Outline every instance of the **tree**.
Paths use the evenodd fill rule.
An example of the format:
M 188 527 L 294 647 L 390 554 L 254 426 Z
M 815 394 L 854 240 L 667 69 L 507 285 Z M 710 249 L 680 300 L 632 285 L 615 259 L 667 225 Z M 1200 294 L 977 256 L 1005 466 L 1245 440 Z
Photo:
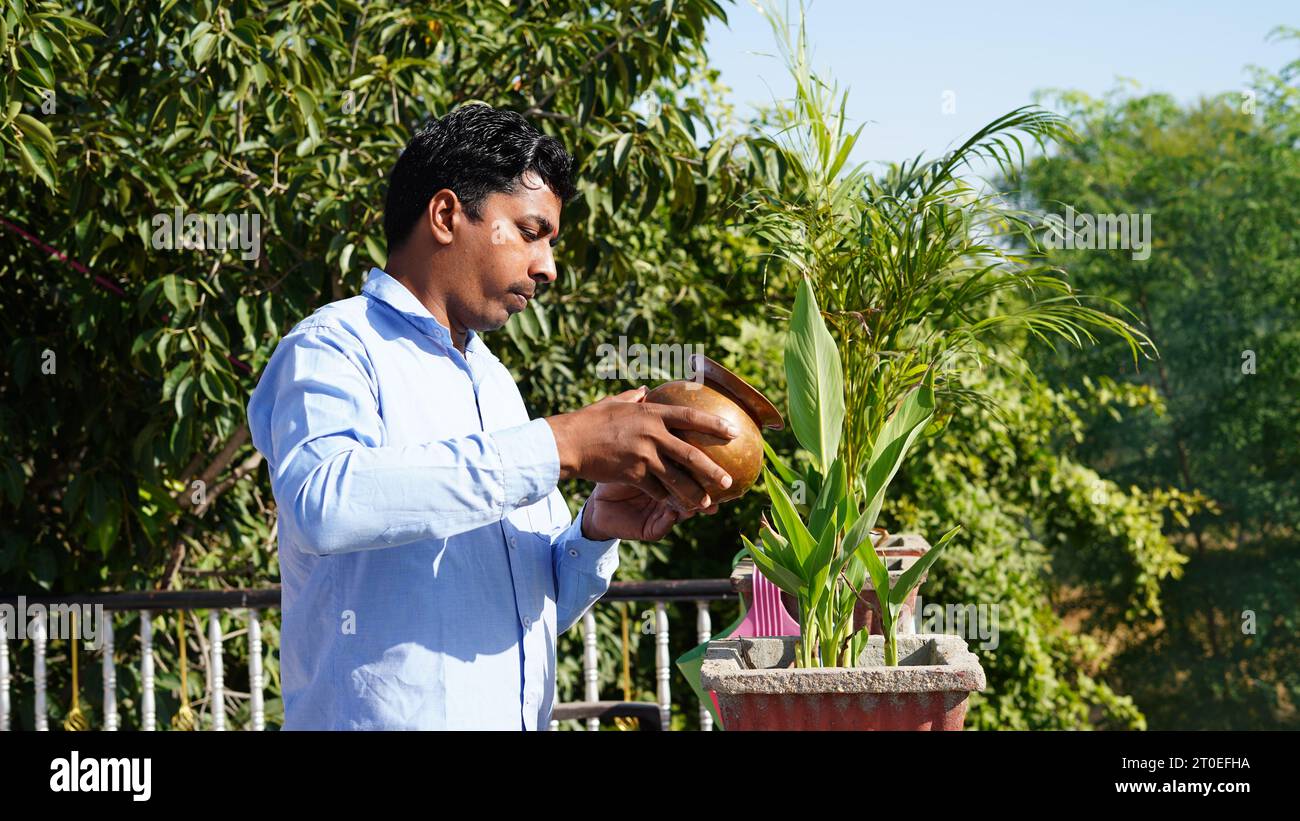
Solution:
M 1183 523 L 1170 522 L 1172 537 L 1193 557 L 1181 581 L 1165 585 L 1166 610 L 1158 631 L 1130 645 L 1117 665 L 1125 685 L 1158 727 L 1249 728 L 1296 724 L 1300 663 L 1287 638 L 1300 622 L 1296 524 L 1300 519 L 1300 369 L 1300 310 L 1294 296 L 1300 286 L 1300 245 L 1293 227 L 1300 222 L 1300 103 L 1300 59 L 1275 74 L 1257 69 L 1252 87 L 1182 106 L 1166 95 L 1113 93 L 1100 101 L 1075 92 L 1060 96 L 1083 133 L 1078 144 L 1031 165 L 1021 182 L 1031 203 L 1058 215 L 1065 206 L 1087 214 L 1150 214 L 1153 244 L 1148 260 L 1127 250 L 1059 250 L 1054 254 L 1079 287 L 1133 306 L 1162 353 L 1155 365 L 1135 372 L 1115 344 L 1080 352 L 1063 350 L 1037 361 L 1056 388 L 1079 386 L 1087 375 L 1103 374 L 1153 392 L 1160 401 L 1119 413 L 1101 407 L 1087 416 L 1078 457 L 1122 483 L 1148 489 L 1171 484 L 1186 493 L 1203 493 L 1213 504 Z
M 517 375 L 536 415 L 571 408 L 615 387 L 595 377 L 596 345 L 623 333 L 703 333 L 751 294 L 700 268 L 704 252 L 725 239 L 697 228 L 705 210 L 725 201 L 733 164 L 712 138 L 707 83 L 701 84 L 705 22 L 724 15 L 714 0 L 539 4 L 462 0 L 420 9 L 396 3 L 93 2 L 70 6 L 18 0 L 3 13 L 0 143 L 6 212 L 0 232 L 0 276 L 7 294 L 0 311 L 13 340 L 4 363 L 1 472 L 0 587 L 55 591 L 258 585 L 274 579 L 274 503 L 243 420 L 247 396 L 280 336 L 317 306 L 357 291 L 368 268 L 386 260 L 378 231 L 386 174 L 401 147 L 422 120 L 474 99 L 516 109 L 562 140 L 580 162 L 581 197 L 565 208 L 561 283 L 491 343 Z M 242 216 L 240 243 L 224 233 L 193 249 L 175 241 L 186 217 L 205 214 Z

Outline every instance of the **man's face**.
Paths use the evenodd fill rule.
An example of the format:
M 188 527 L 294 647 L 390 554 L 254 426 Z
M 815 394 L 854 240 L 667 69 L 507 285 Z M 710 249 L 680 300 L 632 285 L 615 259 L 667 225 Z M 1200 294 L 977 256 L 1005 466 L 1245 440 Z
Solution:
M 540 284 L 552 282 L 557 276 L 551 245 L 558 235 L 561 206 L 559 199 L 535 173 L 529 172 L 522 179 L 513 193 L 492 193 L 483 201 L 478 222 L 467 218 L 458 223 L 451 249 L 455 249 L 457 270 L 464 273 L 454 281 L 448 301 L 449 319 L 465 328 L 481 332 L 501 328 L 511 315 L 524 309 Z

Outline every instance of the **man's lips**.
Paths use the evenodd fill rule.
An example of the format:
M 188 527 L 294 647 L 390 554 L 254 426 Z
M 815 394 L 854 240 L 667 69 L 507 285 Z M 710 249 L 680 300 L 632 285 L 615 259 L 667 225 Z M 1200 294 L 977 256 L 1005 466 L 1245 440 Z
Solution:
M 532 299 L 535 294 L 535 290 L 526 292 L 516 291 L 510 292 L 518 303 L 520 310 L 522 310 L 526 307 L 528 300 Z

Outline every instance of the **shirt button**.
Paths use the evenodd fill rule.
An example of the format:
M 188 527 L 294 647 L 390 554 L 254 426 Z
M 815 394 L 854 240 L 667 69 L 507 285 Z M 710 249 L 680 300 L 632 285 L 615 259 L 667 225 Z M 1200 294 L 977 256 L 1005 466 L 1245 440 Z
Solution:
M 571 557 L 578 557 L 579 553 L 576 549 L 571 548 L 568 552 Z
M 529 504 L 532 500 L 526 496 L 519 500 L 518 505 L 523 506 Z
M 525 616 L 523 619 L 523 624 L 526 628 L 531 626 L 531 621 L 532 623 L 531 617 Z
M 517 538 L 512 536 L 510 539 L 510 546 L 512 549 L 517 547 Z

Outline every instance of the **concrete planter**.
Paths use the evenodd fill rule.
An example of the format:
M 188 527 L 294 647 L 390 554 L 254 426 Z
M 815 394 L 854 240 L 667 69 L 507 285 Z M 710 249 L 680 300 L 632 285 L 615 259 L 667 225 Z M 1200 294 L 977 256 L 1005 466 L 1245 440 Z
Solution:
M 863 666 L 848 668 L 794 668 L 797 637 L 727 639 L 710 643 L 700 672 L 703 689 L 715 691 L 723 726 L 728 730 L 959 730 L 963 727 L 969 693 L 985 689 L 985 676 L 978 660 L 961 637 L 940 634 L 898 635 L 899 666 L 883 666 L 883 637 L 873 635 L 858 662 Z

